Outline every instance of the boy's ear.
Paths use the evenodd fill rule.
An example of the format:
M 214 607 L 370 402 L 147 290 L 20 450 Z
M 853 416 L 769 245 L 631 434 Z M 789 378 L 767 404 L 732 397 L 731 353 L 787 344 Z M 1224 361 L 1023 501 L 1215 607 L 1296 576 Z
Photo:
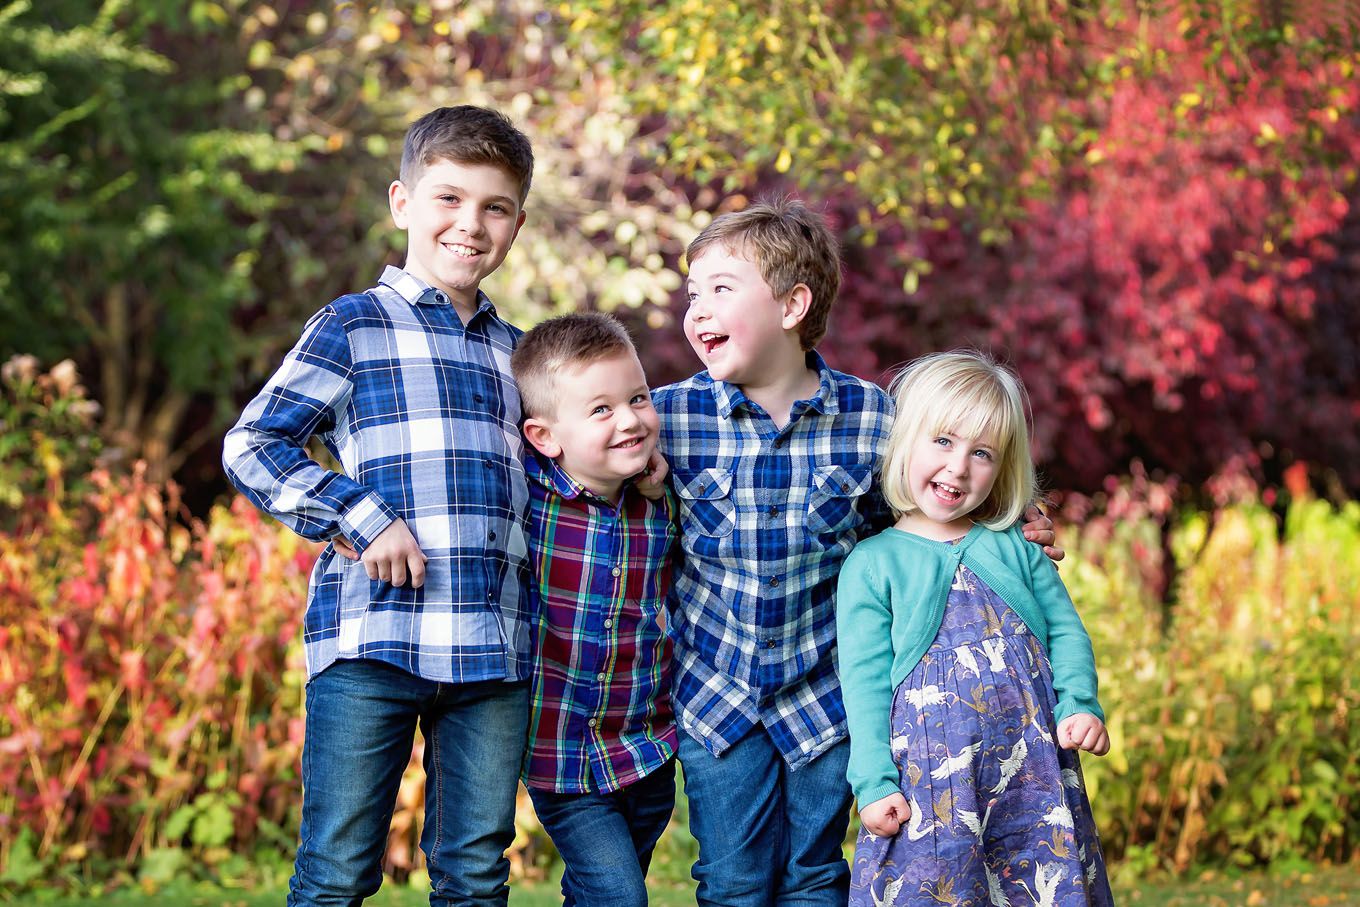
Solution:
M 523 429 L 524 434 L 533 447 L 549 459 L 555 459 L 562 455 L 562 447 L 556 440 L 549 424 L 542 420 L 531 417 L 524 422 Z
M 798 283 L 790 292 L 788 297 L 783 304 L 783 310 L 782 327 L 786 330 L 795 329 L 802 322 L 809 312 L 812 301 L 812 294 L 810 289 L 806 284 Z
M 396 227 L 401 230 L 407 230 L 406 206 L 409 200 L 409 193 L 404 183 L 399 179 L 393 181 L 389 187 L 389 208 Z

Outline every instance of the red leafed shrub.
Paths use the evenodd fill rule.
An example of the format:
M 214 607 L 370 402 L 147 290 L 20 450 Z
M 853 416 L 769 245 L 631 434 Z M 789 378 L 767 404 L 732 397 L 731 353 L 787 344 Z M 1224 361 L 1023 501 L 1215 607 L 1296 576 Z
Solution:
M 1303 66 L 1290 56 L 1259 60 L 1254 68 L 1216 80 L 1203 49 L 1164 24 L 1149 34 L 1149 52 L 1165 62 L 1158 68 L 1131 67 L 1105 91 L 1075 100 L 1047 99 L 1051 113 L 1092 126 L 1087 151 L 1063 175 L 1055 198 L 1030 201 L 1028 220 L 1015 226 L 1013 243 L 986 249 L 968 231 L 952 228 L 913 237 L 889 226 L 871 248 L 850 245 L 846 284 L 826 347 L 829 358 L 870 377 L 930 349 L 976 344 L 1006 356 L 1020 369 L 1034 400 L 1037 452 L 1054 487 L 1092 491 L 1135 459 L 1196 484 L 1225 471 L 1242 471 L 1274 482 L 1291 460 L 1307 460 L 1334 470 L 1353 493 L 1360 485 L 1360 309 L 1355 303 L 1360 267 L 1360 184 L 1360 84 L 1346 63 Z M 901 290 L 906 261 L 923 258 L 929 269 L 914 295 Z
M 96 470 L 88 494 L 41 508 L 13 534 L 0 534 L 0 811 L 0 855 L 19 880 L 50 877 L 102 878 L 122 867 L 167 875 L 197 867 L 221 875 L 239 874 L 260 847 L 287 854 L 296 826 L 300 789 L 296 773 L 302 739 L 300 694 L 304 678 L 298 634 L 307 577 L 315 552 L 240 500 L 187 527 L 173 520 L 174 491 L 149 484 L 140 472 L 118 479 Z

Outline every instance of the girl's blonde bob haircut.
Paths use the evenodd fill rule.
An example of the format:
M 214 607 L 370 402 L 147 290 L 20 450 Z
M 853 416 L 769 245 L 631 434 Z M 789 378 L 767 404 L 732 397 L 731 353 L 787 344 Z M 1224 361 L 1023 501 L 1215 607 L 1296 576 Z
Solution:
M 881 476 L 881 486 L 884 497 L 898 518 L 919 509 L 911 493 L 908 477 L 913 449 L 923 436 L 933 437 L 946 433 L 962 437 L 985 439 L 995 450 L 997 458 L 996 479 L 988 498 L 969 516 L 989 529 L 1002 530 L 1014 525 L 1038 492 L 1030 446 L 1027 417 L 1029 409 L 1028 397 L 1017 375 L 984 353 L 968 350 L 932 354 L 913 361 L 893 379 L 889 387 L 897 406 Z

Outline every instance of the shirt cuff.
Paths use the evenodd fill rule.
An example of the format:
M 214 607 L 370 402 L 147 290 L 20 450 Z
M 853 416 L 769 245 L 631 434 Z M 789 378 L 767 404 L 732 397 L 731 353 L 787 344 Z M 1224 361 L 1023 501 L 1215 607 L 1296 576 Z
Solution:
M 375 493 L 371 492 L 342 514 L 339 521 L 341 532 L 350 542 L 361 556 L 376 537 L 398 518 L 398 514 Z

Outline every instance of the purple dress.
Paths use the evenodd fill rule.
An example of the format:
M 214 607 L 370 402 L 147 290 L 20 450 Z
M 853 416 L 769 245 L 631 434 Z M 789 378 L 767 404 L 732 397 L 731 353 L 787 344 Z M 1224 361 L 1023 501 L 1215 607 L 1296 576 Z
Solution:
M 950 904 L 971 907 L 1035 904 L 1058 907 L 1114 904 L 1076 751 L 1056 747 L 1055 696 L 1049 659 L 1022 620 L 974 573 L 960 565 L 948 597 L 942 625 L 932 646 L 895 692 L 891 712 L 891 747 L 901 774 L 900 790 L 911 806 L 911 818 L 893 838 L 881 838 L 861 829 L 856 847 L 849 904 L 853 907 Z

